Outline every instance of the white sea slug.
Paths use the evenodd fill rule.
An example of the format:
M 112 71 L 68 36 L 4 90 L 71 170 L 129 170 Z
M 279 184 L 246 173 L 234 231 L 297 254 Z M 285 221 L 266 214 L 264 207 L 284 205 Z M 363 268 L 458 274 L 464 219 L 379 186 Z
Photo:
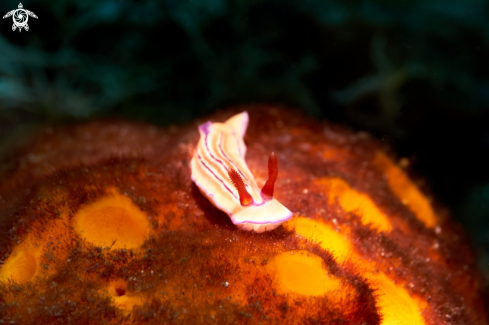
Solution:
M 228 214 L 234 224 L 241 230 L 254 231 L 259 233 L 275 229 L 283 222 L 292 217 L 292 212 L 285 207 L 273 197 L 274 184 L 278 175 L 278 162 L 276 156 L 272 151 L 268 163 L 268 179 L 263 188 L 259 189 L 244 159 L 246 151 L 246 146 L 243 140 L 248 124 L 249 117 L 247 112 L 243 112 L 232 117 L 223 123 L 214 123 L 208 122 L 199 126 L 200 138 L 191 161 L 191 177 L 202 193 L 218 208 Z

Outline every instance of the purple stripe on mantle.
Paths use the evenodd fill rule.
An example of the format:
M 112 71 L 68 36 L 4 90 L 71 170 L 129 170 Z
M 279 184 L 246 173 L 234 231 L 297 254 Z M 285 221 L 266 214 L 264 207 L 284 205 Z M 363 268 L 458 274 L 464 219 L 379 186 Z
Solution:
M 214 156 L 209 148 L 207 139 L 208 137 L 208 135 L 206 135 L 204 139 L 205 147 L 207 151 L 211 157 L 213 159 L 217 162 L 226 170 L 227 170 L 227 168 L 223 163 L 223 162 L 215 157 Z M 221 132 L 220 134 L 222 134 Z
M 227 156 L 225 152 L 222 148 L 222 139 L 223 137 L 221 132 L 221 134 L 218 146 L 220 150 L 223 155 L 230 163 L 234 165 L 236 169 L 247 182 L 251 184 L 250 180 L 246 177 L 246 176 L 231 159 Z M 247 185 L 249 184 L 244 184 Z
M 239 142 L 237 136 L 236 138 L 236 134 L 234 130 L 232 133 L 235 137 L 237 145 L 238 150 L 240 157 L 244 158 L 242 154 Z
M 201 156 L 197 153 L 199 160 L 202 164 L 215 178 L 219 180 L 231 195 L 237 200 L 239 200 L 238 199 L 234 193 L 227 187 L 223 180 L 216 175 L 211 169 L 211 168 L 207 166 Z

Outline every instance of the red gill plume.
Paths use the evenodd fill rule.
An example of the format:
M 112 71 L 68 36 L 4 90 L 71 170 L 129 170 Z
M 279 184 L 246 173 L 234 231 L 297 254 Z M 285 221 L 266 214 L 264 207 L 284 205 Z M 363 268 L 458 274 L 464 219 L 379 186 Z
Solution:
M 263 187 L 261 191 L 261 195 L 264 200 L 270 200 L 273 198 L 274 186 L 276 180 L 278 176 L 278 161 L 276 156 L 274 152 L 272 152 L 269 157 L 268 164 L 268 179 Z
M 229 168 L 228 170 L 228 174 L 230 178 L 231 181 L 237 190 L 239 194 L 240 202 L 242 206 L 248 206 L 253 204 L 253 198 L 248 192 L 245 187 L 245 185 L 241 177 L 238 172 L 234 169 L 233 168 Z

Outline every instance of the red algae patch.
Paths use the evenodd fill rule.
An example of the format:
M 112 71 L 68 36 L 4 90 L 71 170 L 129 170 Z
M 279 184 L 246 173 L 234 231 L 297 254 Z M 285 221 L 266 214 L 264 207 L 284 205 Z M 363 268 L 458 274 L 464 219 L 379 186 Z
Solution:
M 145 214 L 137 207 L 132 202 L 129 198 L 121 195 L 112 189 L 109 195 L 81 209 L 76 215 L 74 219 L 74 228 L 80 236 L 96 246 L 103 247 L 110 247 L 114 249 L 121 248 L 134 248 L 138 247 L 143 243 L 149 232 L 149 223 Z
M 93 121 L 74 125 L 53 127 L 37 134 L 5 162 L 6 169 L 0 169 L 0 324 L 282 324 L 423 325 L 488 325 L 482 292 L 484 286 L 476 269 L 473 252 L 460 227 L 395 163 L 395 159 L 384 153 L 380 144 L 366 135 L 327 123 L 318 123 L 296 112 L 276 106 L 258 105 L 222 111 L 208 118 L 211 122 L 221 122 L 247 109 L 250 119 L 246 137 L 246 162 L 261 187 L 267 179 L 266 158 L 274 151 L 280 168 L 273 195 L 295 215 L 274 230 L 261 233 L 241 231 L 201 193 L 191 179 L 190 164 L 199 136 L 198 127 L 205 119 L 186 126 L 161 129 L 145 124 L 116 120 Z

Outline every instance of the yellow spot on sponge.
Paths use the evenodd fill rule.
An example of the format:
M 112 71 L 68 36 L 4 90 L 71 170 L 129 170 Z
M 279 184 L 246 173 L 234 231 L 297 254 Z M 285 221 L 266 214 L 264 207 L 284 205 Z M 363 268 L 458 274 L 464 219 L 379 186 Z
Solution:
M 272 258 L 267 265 L 268 270 L 276 273 L 278 284 L 278 290 L 284 293 L 288 293 L 292 292 L 312 296 L 320 296 L 340 289 L 341 281 L 333 275 L 328 274 L 321 257 L 304 250 L 299 251 L 285 252 Z
M 15 246 L 3 265 L 0 268 L 0 281 L 6 281 L 9 279 L 18 283 L 23 283 L 31 280 L 38 276 L 45 277 L 49 275 L 53 270 L 50 265 L 53 259 L 64 259 L 66 256 L 66 251 L 59 249 L 55 251 L 53 247 L 59 245 L 54 242 L 58 242 L 60 237 L 67 232 L 66 220 L 64 217 L 59 219 L 46 222 L 37 220 L 32 224 L 31 229 L 26 237 Z M 41 233 L 49 234 L 49 236 L 42 236 Z
M 343 180 L 339 178 L 323 178 L 316 181 L 316 184 L 322 187 L 326 187 L 329 197 L 330 205 L 337 198 L 339 203 L 344 210 L 348 212 L 356 212 L 361 218 L 362 224 L 369 224 L 374 228 L 380 231 L 389 231 L 393 228 L 388 218 L 376 205 L 368 195 L 359 192 L 353 189 Z
M 375 164 L 381 168 L 386 173 L 389 185 L 389 186 L 394 193 L 416 216 L 422 222 L 428 227 L 433 227 L 436 225 L 437 219 L 436 215 L 433 210 L 429 201 L 418 188 L 399 167 L 392 162 L 386 155 L 378 151 L 375 158 Z
M 284 224 L 287 228 L 291 229 L 295 228 L 296 232 L 305 238 L 320 244 L 322 248 L 327 250 L 339 261 L 343 261 L 353 254 L 353 248 L 348 239 L 344 235 L 337 232 L 331 227 L 323 223 L 302 217 L 297 217 L 292 219 Z
M 421 314 L 422 310 L 426 307 L 427 304 L 419 299 L 410 296 L 406 289 L 402 285 L 393 283 L 391 279 L 387 277 L 383 272 L 373 275 L 369 275 L 369 277 L 377 288 L 378 297 L 377 301 L 383 317 L 382 325 L 424 325 L 425 323 Z
M 305 238 L 321 245 L 322 248 L 332 253 L 336 260 L 341 262 L 346 259 L 365 270 L 367 276 L 371 281 L 378 294 L 378 304 L 383 317 L 382 325 L 421 325 L 425 324 L 420 312 L 427 307 L 427 303 L 416 297 L 410 295 L 408 291 L 404 288 L 402 284 L 396 283 L 382 272 L 374 273 L 375 268 L 375 263 L 371 262 L 357 253 L 345 235 L 337 232 L 330 226 L 322 222 L 302 217 L 297 217 L 283 224 L 290 229 L 295 228 L 296 232 Z M 291 265 L 287 271 L 287 278 L 280 283 L 296 283 L 294 279 L 303 274 L 305 267 Z M 326 291 L 333 290 L 330 286 Z M 324 280 L 315 279 L 314 282 Z M 312 279 L 313 275 L 307 275 Z M 328 279 L 325 283 L 330 283 Z M 286 281 L 291 278 L 290 282 Z
M 149 232 L 149 223 L 145 214 L 128 198 L 120 194 L 113 189 L 111 194 L 81 209 L 74 218 L 74 227 L 77 232 L 89 242 L 97 246 L 103 247 L 120 248 L 134 248 L 138 247 L 143 243 Z
M 5 280 L 10 279 L 16 282 L 20 283 L 29 281 L 35 274 L 36 272 L 38 262 L 37 261 L 36 253 L 34 250 L 26 249 L 22 249 L 13 253 L 6 262 L 0 270 L 0 280 Z

